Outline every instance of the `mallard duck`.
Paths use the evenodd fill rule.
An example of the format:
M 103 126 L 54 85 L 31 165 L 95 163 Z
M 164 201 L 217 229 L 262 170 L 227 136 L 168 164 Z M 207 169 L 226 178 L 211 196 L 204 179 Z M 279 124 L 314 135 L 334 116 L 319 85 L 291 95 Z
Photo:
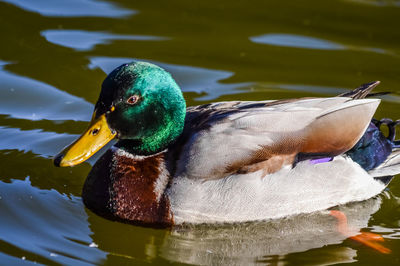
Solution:
M 82 136 L 55 156 L 54 163 L 58 166 L 72 166 L 83 162 L 113 139 L 118 140 L 94 165 L 85 182 L 82 195 L 85 205 L 94 212 L 106 217 L 132 223 L 167 226 L 185 223 L 239 222 L 270 219 L 323 210 L 349 202 L 366 200 L 380 193 L 394 175 L 400 172 L 399 141 L 395 140 L 395 126 L 400 122 L 387 120 L 376 121 L 372 118 L 381 100 L 366 96 L 374 96 L 369 92 L 380 82 L 372 82 L 336 97 L 289 99 L 281 100 L 220 102 L 187 108 L 181 90 L 170 74 L 158 66 L 144 62 L 132 62 L 118 67 L 105 78 L 89 127 Z M 386 124 L 391 132 L 386 138 L 380 130 L 381 124 Z

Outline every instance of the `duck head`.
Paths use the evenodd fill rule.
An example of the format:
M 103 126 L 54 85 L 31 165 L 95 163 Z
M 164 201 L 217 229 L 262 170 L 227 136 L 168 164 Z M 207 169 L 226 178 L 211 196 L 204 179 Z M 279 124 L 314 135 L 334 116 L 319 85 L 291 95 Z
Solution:
M 143 62 L 132 62 L 118 67 L 109 74 L 103 82 L 99 98 L 95 106 L 93 115 L 87 130 L 74 142 L 62 150 L 54 159 L 54 165 L 59 166 L 73 166 L 83 162 L 89 158 L 114 138 L 118 139 L 117 146 L 133 154 L 142 155 L 150 155 L 162 151 L 180 135 L 183 129 L 186 110 L 185 100 L 179 87 L 169 73 L 155 65 Z

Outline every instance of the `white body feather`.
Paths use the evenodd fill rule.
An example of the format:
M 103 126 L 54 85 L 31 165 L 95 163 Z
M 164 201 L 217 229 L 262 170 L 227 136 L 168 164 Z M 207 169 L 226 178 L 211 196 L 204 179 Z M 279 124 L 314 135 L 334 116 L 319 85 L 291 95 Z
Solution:
M 354 201 L 361 201 L 372 197 L 378 194 L 384 189 L 385 185 L 375 179 L 349 158 L 342 156 L 338 156 L 333 161 L 314 165 L 307 161 L 300 162 L 295 168 L 286 167 L 275 173 L 265 176 L 260 171 L 244 175 L 232 175 L 223 179 L 209 180 L 197 180 L 183 176 L 175 178 L 167 192 L 176 224 L 189 223 L 237 222 L 272 219 L 303 213 L 307 213 L 326 209 L 338 205 Z

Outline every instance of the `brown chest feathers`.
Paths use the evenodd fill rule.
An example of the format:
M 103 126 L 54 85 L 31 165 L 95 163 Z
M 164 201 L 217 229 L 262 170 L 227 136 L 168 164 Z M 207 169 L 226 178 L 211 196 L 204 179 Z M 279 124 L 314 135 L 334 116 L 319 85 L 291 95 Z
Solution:
M 97 162 L 93 167 L 86 180 L 83 190 L 83 200 L 86 206 L 97 214 L 113 219 L 145 225 L 147 224 L 163 226 L 167 226 L 173 223 L 168 197 L 163 193 L 168 182 L 169 175 L 164 165 L 164 154 L 160 154 L 150 157 L 136 158 L 119 150 L 114 149 L 106 152 Z

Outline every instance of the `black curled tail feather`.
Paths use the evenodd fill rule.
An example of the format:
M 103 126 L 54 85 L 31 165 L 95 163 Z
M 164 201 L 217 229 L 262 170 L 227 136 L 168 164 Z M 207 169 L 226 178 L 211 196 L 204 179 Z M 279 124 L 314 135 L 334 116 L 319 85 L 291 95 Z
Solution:
M 379 130 L 381 130 L 381 126 L 385 124 L 388 128 L 389 133 L 388 134 L 387 139 L 391 141 L 392 142 L 394 146 L 398 146 L 400 144 L 400 140 L 396 140 L 396 128 L 399 124 L 400 126 L 400 119 L 399 119 L 395 121 L 392 120 L 387 118 L 384 118 L 380 120 L 373 119 L 372 121 Z M 400 147 L 395 147 L 398 148 Z

